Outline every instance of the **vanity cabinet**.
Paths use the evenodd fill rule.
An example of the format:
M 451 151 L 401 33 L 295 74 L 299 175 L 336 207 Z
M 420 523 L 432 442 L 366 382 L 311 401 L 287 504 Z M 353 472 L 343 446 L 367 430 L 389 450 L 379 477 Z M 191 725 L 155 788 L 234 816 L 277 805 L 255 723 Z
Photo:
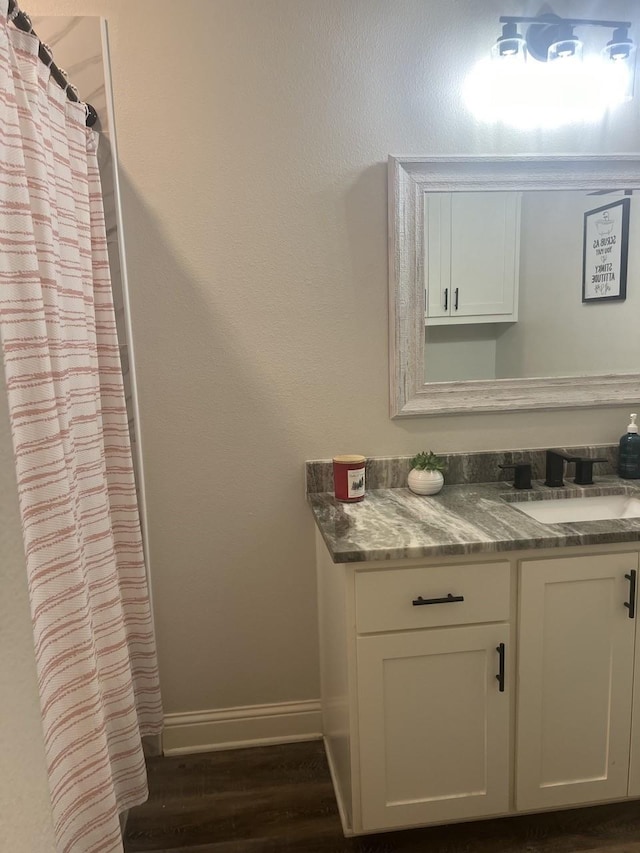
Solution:
M 506 676 L 506 656 L 511 653 L 509 632 L 509 563 L 497 562 L 492 564 L 408 569 L 362 573 L 355 575 L 357 690 L 362 813 L 363 826 L 370 830 L 496 813 L 508 808 L 509 724 L 509 699 L 512 681 Z
M 517 320 L 519 265 L 521 192 L 490 192 L 426 193 L 424 197 L 425 247 L 424 271 L 425 279 L 425 321 L 429 326 L 458 324 L 512 322 Z
M 631 544 L 542 550 L 495 555 L 493 561 L 472 556 L 335 565 L 318 535 L 318 579 L 324 739 L 344 830 L 349 835 L 640 797 L 640 713 L 640 652 L 635 617 L 638 553 Z

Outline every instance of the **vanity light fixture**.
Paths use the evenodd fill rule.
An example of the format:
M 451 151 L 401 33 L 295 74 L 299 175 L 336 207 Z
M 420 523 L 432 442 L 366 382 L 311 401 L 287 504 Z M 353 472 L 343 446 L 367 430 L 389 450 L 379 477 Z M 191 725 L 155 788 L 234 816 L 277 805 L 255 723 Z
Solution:
M 502 31 L 491 51 L 491 61 L 478 63 L 465 85 L 465 98 L 475 114 L 484 120 L 499 121 L 523 127 L 556 126 L 570 122 L 601 119 L 608 109 L 632 98 L 636 48 L 628 33 L 632 23 L 625 21 L 563 18 L 553 13 L 545 13 L 535 17 L 519 16 L 500 16 Z M 585 54 L 583 43 L 575 32 L 584 28 L 603 28 L 612 30 L 611 38 L 599 52 Z

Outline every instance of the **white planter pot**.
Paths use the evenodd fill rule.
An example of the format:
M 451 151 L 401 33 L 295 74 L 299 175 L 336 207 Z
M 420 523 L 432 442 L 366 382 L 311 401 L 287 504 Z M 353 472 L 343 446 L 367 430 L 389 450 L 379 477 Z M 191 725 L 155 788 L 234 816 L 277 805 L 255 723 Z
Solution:
M 432 495 L 437 493 L 442 489 L 444 482 L 443 474 L 439 471 L 422 470 L 414 468 L 409 472 L 407 483 L 410 490 L 415 493 L 421 495 Z

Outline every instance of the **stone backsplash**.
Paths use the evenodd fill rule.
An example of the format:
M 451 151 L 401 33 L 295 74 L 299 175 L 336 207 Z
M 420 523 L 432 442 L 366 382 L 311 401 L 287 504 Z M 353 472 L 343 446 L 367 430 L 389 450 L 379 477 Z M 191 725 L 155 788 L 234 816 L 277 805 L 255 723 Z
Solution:
M 527 450 L 492 451 L 463 453 L 438 454 L 445 462 L 445 484 L 451 485 L 503 481 L 508 482 L 513 480 L 513 471 L 503 470 L 498 466 L 522 462 L 531 462 L 533 479 L 543 479 L 545 475 L 545 449 L 532 449 Z M 366 490 L 398 488 L 405 487 L 412 456 L 394 457 L 370 457 L 366 463 Z M 609 461 L 594 465 L 594 482 L 600 476 L 615 474 L 617 469 L 618 445 L 575 446 L 554 448 L 576 456 L 604 457 Z M 331 460 L 306 461 L 306 493 L 333 492 L 333 472 Z M 567 465 L 566 479 L 569 484 L 573 477 L 573 465 Z

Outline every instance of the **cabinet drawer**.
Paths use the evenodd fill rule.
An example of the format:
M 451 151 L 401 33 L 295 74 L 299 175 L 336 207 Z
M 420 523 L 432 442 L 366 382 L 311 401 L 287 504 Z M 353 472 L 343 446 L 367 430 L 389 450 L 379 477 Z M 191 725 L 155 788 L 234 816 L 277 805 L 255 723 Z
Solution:
M 495 563 L 425 567 L 356 573 L 356 621 L 358 633 L 363 633 L 487 622 L 505 621 L 509 619 L 509 593 L 510 567 L 508 562 Z M 421 599 L 435 603 L 413 604 Z

